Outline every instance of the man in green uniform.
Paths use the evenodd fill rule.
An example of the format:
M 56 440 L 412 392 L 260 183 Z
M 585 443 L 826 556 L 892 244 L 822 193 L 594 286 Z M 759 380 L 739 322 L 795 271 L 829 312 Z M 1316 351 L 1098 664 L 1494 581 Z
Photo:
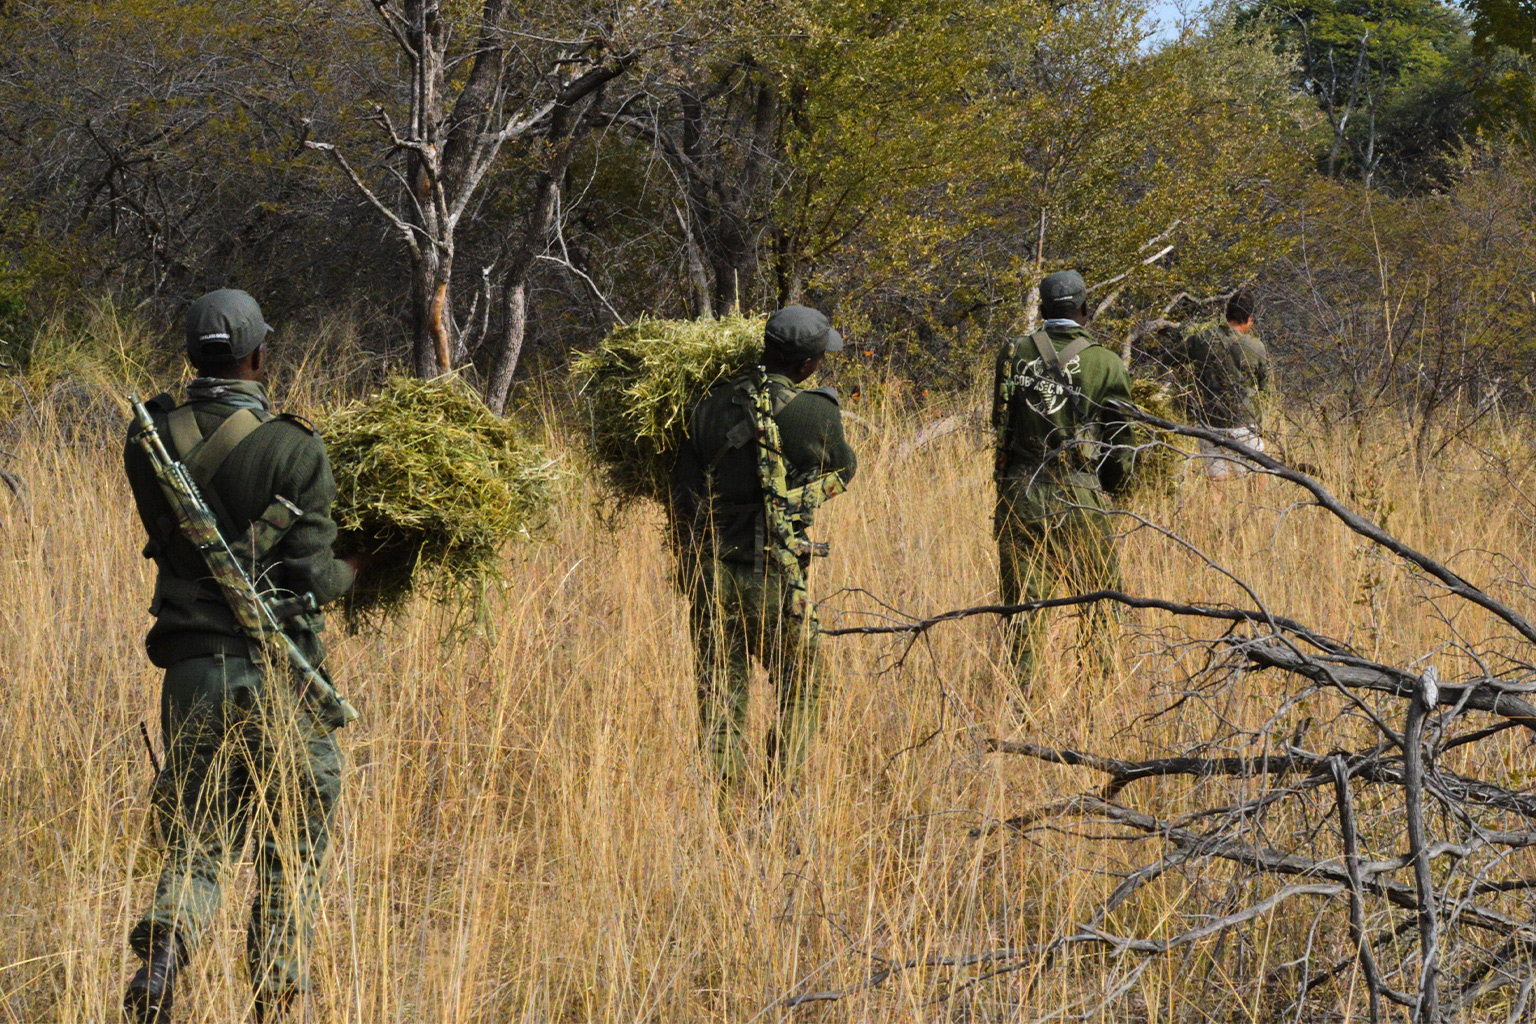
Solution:
M 1191 325 L 1181 334 L 1179 356 L 1190 372 L 1191 415 L 1197 423 L 1262 452 L 1260 397 L 1269 385 L 1270 371 L 1268 352 L 1253 329 L 1253 301 L 1247 293 L 1240 290 L 1227 302 L 1224 322 Z M 1201 438 L 1199 445 L 1209 479 L 1219 483 L 1234 477 L 1246 477 L 1250 471 L 1250 465 L 1214 443 Z
M 146 647 L 152 663 L 165 670 L 160 717 L 166 759 L 153 794 L 166 849 L 151 907 L 130 934 L 130 945 L 144 962 L 124 996 L 125 1011 L 132 1021 L 169 1021 L 177 972 L 201 945 L 220 900 L 220 869 L 241 854 L 249 825 L 255 824 L 257 887 L 248 930 L 248 960 L 258 1019 L 277 1020 L 307 986 L 303 964 L 330 825 L 341 786 L 341 756 L 332 731 L 340 721 L 323 721 L 310 704 L 297 698 L 287 667 L 272 669 L 246 639 L 197 550 L 180 532 L 145 452 L 134 440 L 135 423 L 125 450 L 125 468 L 158 572 Z M 338 560 L 331 549 L 338 532 L 329 512 L 337 493 L 323 443 L 305 420 L 272 414 L 263 386 L 267 327 L 257 303 L 245 292 L 225 288 L 193 302 L 186 317 L 187 357 L 198 373 L 181 404 L 165 394 L 147 403 L 159 434 L 195 479 L 238 558 L 279 607 L 288 633 L 316 667 L 323 657 L 320 608 L 346 591 L 369 556 Z
M 1105 493 L 1117 493 L 1129 485 L 1133 462 L 1129 424 L 1114 412 L 1110 402 L 1130 400 L 1127 372 L 1119 356 L 1096 343 L 1083 325 L 1088 315 L 1085 283 L 1076 271 L 1049 274 L 1040 284 L 1042 330 L 1004 343 L 997 360 L 992 421 L 996 435 L 996 478 L 999 491 L 994 525 L 999 546 L 1002 601 L 1009 604 L 1049 598 L 1059 582 L 1076 593 L 1119 585 L 1115 534 Z M 1009 621 L 1007 629 L 1020 690 L 1028 693 L 1044 622 L 1041 613 L 1021 613 Z M 1102 651 L 1109 615 L 1097 606 L 1084 615 L 1087 637 Z
M 694 645 L 703 746 L 727 787 L 742 780 L 746 759 L 743 736 L 747 710 L 750 657 L 763 663 L 777 692 L 779 715 L 770 737 L 770 757 L 781 780 L 803 763 L 817 723 L 817 614 L 805 595 L 805 573 L 815 547 L 806 536 L 817 504 L 844 489 L 855 473 L 856 459 L 844 436 L 837 396 L 831 389 L 804 390 L 798 386 L 818 370 L 826 353 L 842 349 L 842 339 L 820 312 L 795 304 L 774 313 L 766 323 L 762 367 L 718 386 L 691 411 L 688 443 L 683 447 L 674 473 L 672 512 L 678 542 L 680 580 L 691 601 L 690 627 Z

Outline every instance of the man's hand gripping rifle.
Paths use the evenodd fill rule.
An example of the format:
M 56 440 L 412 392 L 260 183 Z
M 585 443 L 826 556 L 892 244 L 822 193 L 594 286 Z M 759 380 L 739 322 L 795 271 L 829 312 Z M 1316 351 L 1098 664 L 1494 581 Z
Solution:
M 212 578 L 222 592 L 242 633 L 263 650 L 281 653 L 292 668 L 300 698 L 313 702 L 322 720 L 336 727 L 359 718 L 357 711 L 309 660 L 285 631 L 276 614 L 239 561 L 219 529 L 217 518 L 204 500 L 185 465 L 171 457 L 147 409 L 135 395 L 130 399 L 140 428 L 133 438 L 148 456 L 162 490 L 176 518 L 178 531 L 200 552 Z

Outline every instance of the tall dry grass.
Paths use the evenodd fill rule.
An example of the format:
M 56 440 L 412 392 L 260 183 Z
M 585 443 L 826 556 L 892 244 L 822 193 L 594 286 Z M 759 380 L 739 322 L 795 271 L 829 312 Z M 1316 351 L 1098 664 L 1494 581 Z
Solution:
M 309 1021 L 699 1021 L 1039 1019 L 1098 991 L 1105 961 L 1084 953 L 1004 974 L 942 1000 L 986 966 L 914 968 L 839 1001 L 784 1008 L 786 995 L 853 987 L 889 962 L 1026 945 L 1066 934 L 1118 880 L 1114 873 L 1155 856 L 1151 843 L 1104 842 L 1080 831 L 972 835 L 972 830 L 1101 781 L 1088 772 L 985 753 L 981 740 L 995 735 L 1132 757 L 1185 749 L 1229 725 L 1266 720 L 1295 683 L 1272 674 L 1243 674 L 1215 696 L 1149 720 L 1202 662 L 1182 628 L 1163 615 L 1128 615 L 1120 657 L 1106 679 L 1077 671 L 1071 623 L 1061 615 L 1025 713 L 1013 710 L 998 622 L 982 617 L 942 627 L 916 646 L 872 638 L 829 639 L 822 729 L 798 793 L 742 793 L 721 812 L 695 744 L 695 704 L 684 613 L 655 515 L 605 520 L 594 486 L 575 474 L 547 541 L 508 552 L 506 592 L 490 596 L 475 627 L 444 640 L 442 613 L 428 606 L 376 633 L 331 636 L 333 672 L 364 716 L 341 735 L 349 767 L 314 958 Z M 0 966 L 0 1021 L 111 1021 L 133 963 L 124 936 L 148 901 L 156 865 L 139 722 L 156 722 L 158 675 L 141 654 L 151 580 L 112 436 L 73 433 L 46 402 L 20 421 L 8 467 L 26 480 L 24 503 L 0 491 Z M 1215 498 L 1195 476 L 1173 495 L 1139 498 L 1135 511 L 1183 537 L 1189 547 L 1128 519 L 1123 551 L 1128 590 L 1189 599 L 1241 601 L 1241 591 L 1207 560 L 1239 574 L 1271 605 L 1398 664 L 1438 649 L 1445 637 L 1414 578 L 1278 486 Z M 981 435 L 960 430 L 913 450 L 915 432 L 938 412 L 858 407 L 850 433 L 862 459 L 856 483 L 820 519 L 834 552 L 812 578 L 828 627 L 877 621 L 887 608 L 924 613 L 989 601 L 996 592 L 988 453 Z M 1359 443 L 1293 431 L 1288 446 L 1401 535 L 1476 579 L 1512 578 L 1532 542 L 1527 431 L 1500 430 L 1414 475 L 1389 424 Z M 1101 1020 L 1270 1019 L 1262 976 L 1306 945 L 1344 942 L 1336 911 L 1327 927 L 1283 913 L 1244 929 L 1252 955 L 1237 973 L 1202 948 L 1152 965 Z M 241 960 L 249 865 L 236 869 L 215 931 L 179 996 L 190 1020 L 243 1020 L 249 999 Z M 1193 880 L 1172 873 L 1111 920 L 1120 933 L 1162 935 L 1181 926 Z M 1188 786 L 1143 784 L 1122 799 L 1160 812 L 1186 806 Z M 1524 755 L 1502 737 L 1487 768 L 1514 772 Z M 553 425 L 551 441 L 579 471 L 581 457 Z M 1471 636 L 1491 627 L 1464 613 L 1455 624 Z M 1529 595 L 1512 584 L 1497 589 L 1524 609 Z M 758 738 L 767 700 L 753 695 Z

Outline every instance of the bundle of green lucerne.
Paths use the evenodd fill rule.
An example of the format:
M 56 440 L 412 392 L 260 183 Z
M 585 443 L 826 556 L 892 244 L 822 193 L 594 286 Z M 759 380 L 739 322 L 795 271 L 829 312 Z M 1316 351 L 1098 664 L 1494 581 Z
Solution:
M 1186 461 L 1195 448 L 1195 443 L 1189 438 L 1159 430 L 1148 424 L 1137 422 L 1132 427 L 1133 442 L 1137 447 L 1135 482 L 1138 489 L 1149 493 L 1171 494 L 1177 488 Z M 1155 377 L 1136 375 L 1130 378 L 1131 399 L 1141 410 L 1161 418 L 1182 423 L 1185 417 L 1177 395 L 1169 384 Z
M 554 463 L 541 447 L 524 439 L 512 422 L 493 415 L 467 385 L 454 377 L 424 381 L 395 376 L 374 396 L 341 408 L 326 417 L 322 425 L 339 491 L 333 513 L 340 531 L 338 552 L 379 551 L 387 567 L 350 595 L 344 610 L 353 618 L 390 615 L 400 610 L 412 592 L 424 589 L 440 598 L 470 594 L 482 582 L 500 577 L 502 547 L 511 540 L 529 537 L 543 525 L 553 504 Z
M 730 317 L 717 320 L 683 321 L 644 319 L 615 329 L 593 351 L 581 357 L 572 367 L 579 398 L 587 418 L 589 446 L 620 505 L 638 499 L 666 500 L 670 473 L 686 435 L 688 413 L 715 383 L 747 370 L 761 357 L 764 318 L 758 317 Z

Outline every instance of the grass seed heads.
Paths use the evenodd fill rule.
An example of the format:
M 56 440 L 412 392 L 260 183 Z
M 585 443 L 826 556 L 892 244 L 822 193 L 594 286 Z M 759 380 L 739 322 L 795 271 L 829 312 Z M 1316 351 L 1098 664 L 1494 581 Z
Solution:
M 340 532 L 336 548 L 343 552 L 405 548 L 413 554 L 404 566 L 350 597 L 346 608 L 352 616 L 396 613 L 412 592 L 424 587 L 444 597 L 500 575 L 500 549 L 510 540 L 529 537 L 545 523 L 553 504 L 554 466 L 543 448 L 524 439 L 514 424 L 491 413 L 467 385 L 452 377 L 427 381 L 395 376 L 376 396 L 342 407 L 325 418 L 323 428 L 338 488 L 333 514 Z
M 588 444 L 597 463 L 602 467 L 613 494 L 621 505 L 640 498 L 665 501 L 672 467 L 686 435 L 688 413 L 714 384 L 746 370 L 761 357 L 765 318 L 758 316 L 692 321 L 645 319 L 615 329 L 591 352 L 580 357 L 572 367 L 579 397 L 588 417 Z

